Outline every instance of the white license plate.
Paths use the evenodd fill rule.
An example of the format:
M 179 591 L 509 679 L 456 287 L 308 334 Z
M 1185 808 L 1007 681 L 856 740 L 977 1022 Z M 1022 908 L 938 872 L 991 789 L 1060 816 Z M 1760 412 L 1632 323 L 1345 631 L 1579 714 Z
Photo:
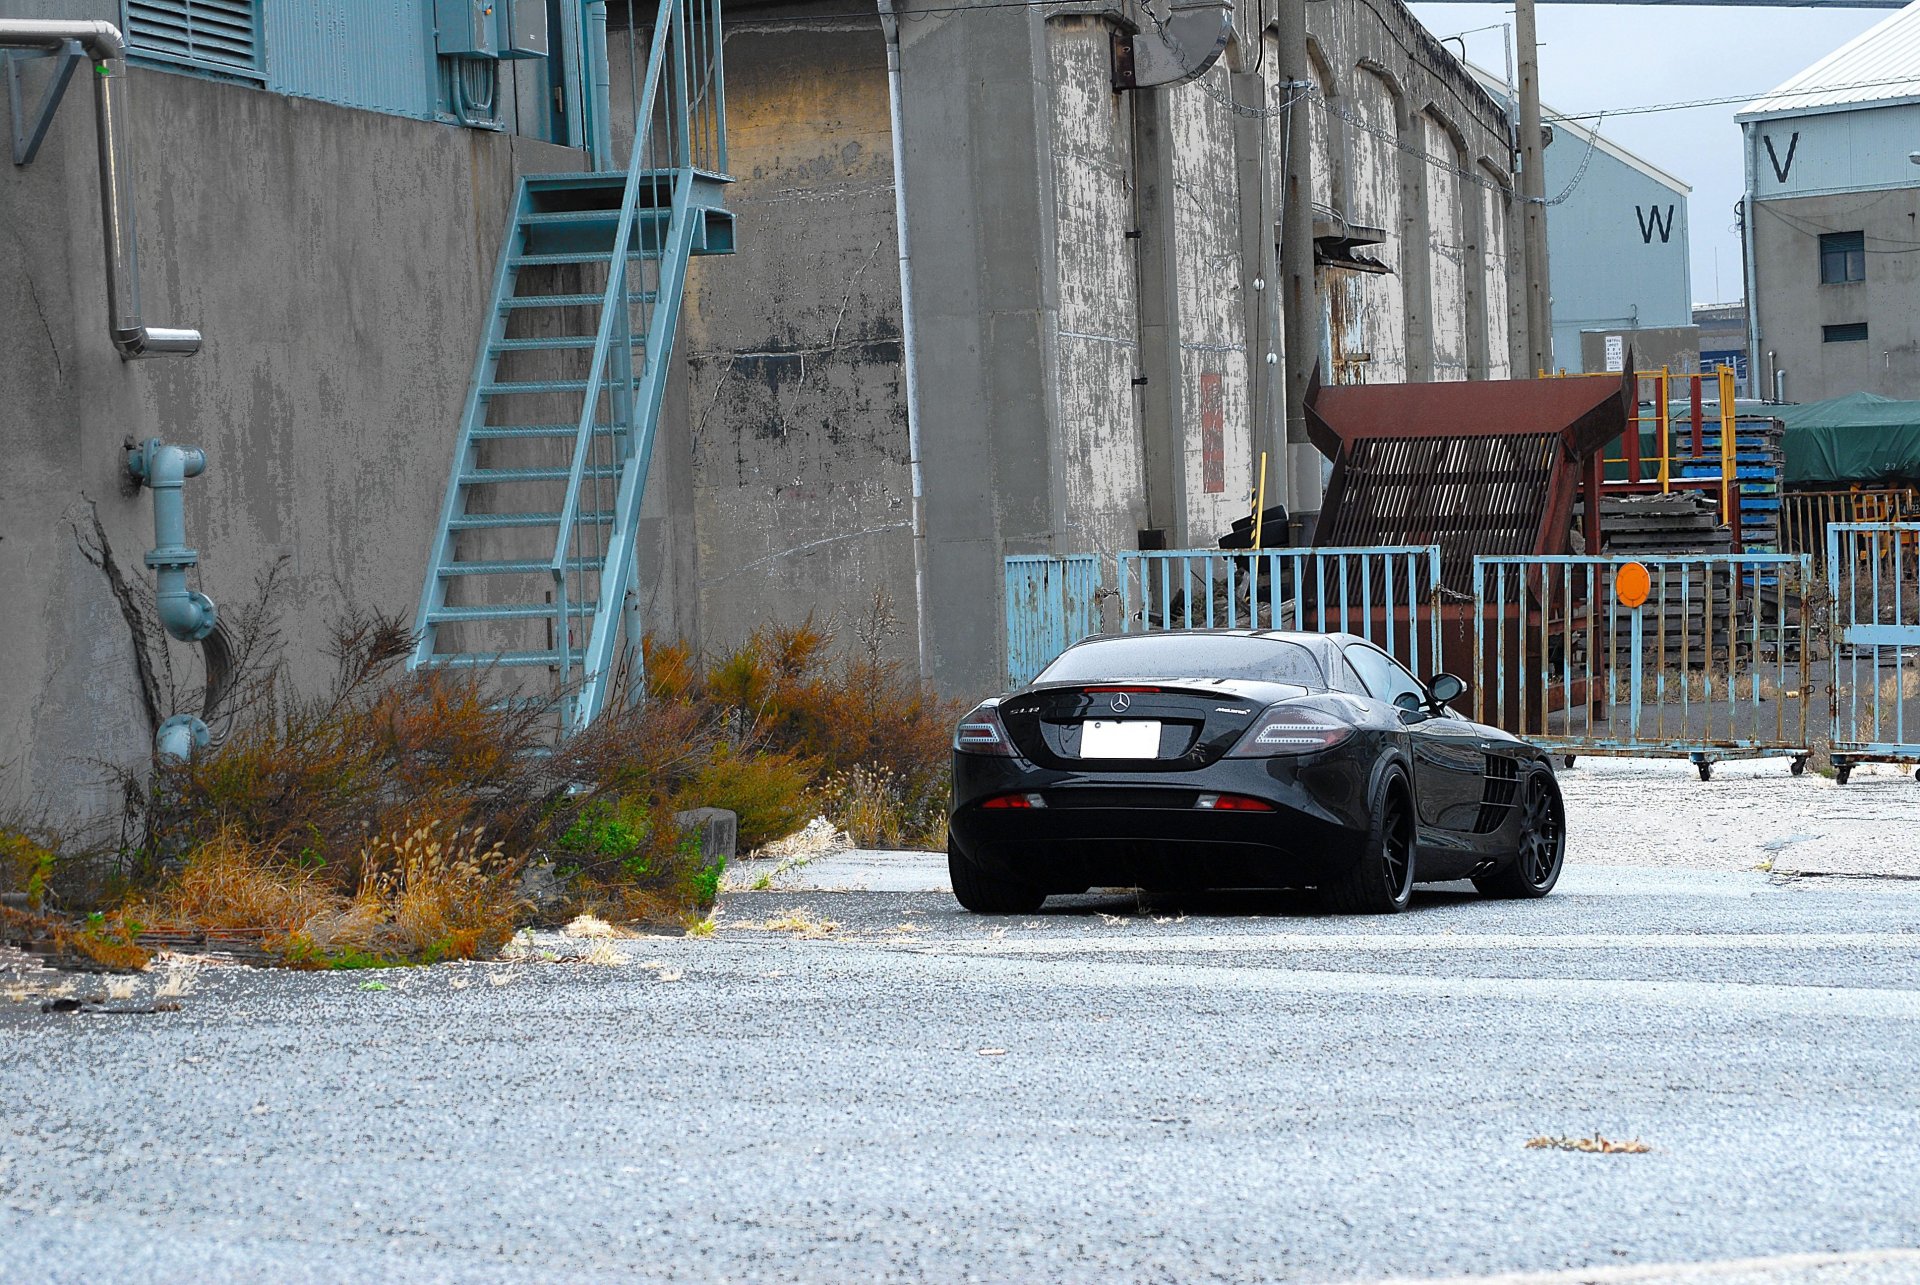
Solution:
M 1081 758 L 1138 759 L 1156 758 L 1159 752 L 1161 723 L 1150 720 L 1093 720 L 1083 722 L 1080 754 Z

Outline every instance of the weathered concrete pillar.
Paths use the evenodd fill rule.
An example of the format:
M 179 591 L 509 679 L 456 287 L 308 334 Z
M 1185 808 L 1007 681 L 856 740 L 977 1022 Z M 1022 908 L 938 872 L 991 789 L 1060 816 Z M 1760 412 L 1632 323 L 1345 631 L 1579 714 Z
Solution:
M 1058 434 L 1053 348 L 1057 306 L 1044 15 L 1033 9 L 984 7 L 963 13 L 930 13 L 902 23 L 903 127 L 914 250 L 927 545 L 927 615 L 934 679 L 944 691 L 961 698 L 997 689 L 1004 635 L 1003 559 L 1006 554 L 1054 551 L 1066 524 L 1055 453 Z
M 1182 469 L 1186 436 L 1181 381 L 1178 248 L 1175 232 L 1175 143 L 1170 117 L 1169 89 L 1149 89 L 1134 91 L 1135 196 L 1138 244 L 1142 420 L 1146 490 L 1147 530 L 1159 532 L 1163 547 L 1187 548 L 1187 490 Z
M 1286 402 L 1280 367 L 1267 361 L 1268 354 L 1279 354 L 1280 330 L 1277 245 L 1273 231 L 1276 213 L 1271 204 L 1272 187 L 1261 113 L 1268 109 L 1265 79 L 1254 58 L 1252 70 L 1233 70 L 1229 90 L 1240 109 L 1233 121 L 1235 158 L 1240 180 L 1239 220 L 1243 285 L 1243 309 L 1247 348 L 1252 477 L 1258 487 L 1262 452 L 1267 456 L 1267 504 L 1290 501 Z M 1251 61 L 1236 47 L 1233 56 L 1236 62 Z
M 1402 265 L 1405 293 L 1407 382 L 1431 382 L 1434 377 L 1434 358 L 1431 226 L 1428 215 L 1428 166 L 1425 158 L 1424 115 L 1416 110 L 1404 95 L 1396 94 L 1394 99 L 1396 128 L 1401 145 L 1397 154 L 1402 188 L 1401 211 Z

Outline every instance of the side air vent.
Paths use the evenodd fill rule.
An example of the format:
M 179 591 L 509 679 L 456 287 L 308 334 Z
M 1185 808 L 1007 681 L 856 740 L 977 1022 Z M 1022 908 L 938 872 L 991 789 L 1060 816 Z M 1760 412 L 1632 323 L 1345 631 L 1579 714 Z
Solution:
M 255 0 L 127 0 L 125 11 L 127 32 L 132 52 L 241 74 L 260 73 L 259 20 Z
M 1475 824 L 1475 833 L 1491 833 L 1502 824 L 1515 801 L 1518 787 L 1517 763 L 1512 758 L 1488 754 L 1483 799 Z

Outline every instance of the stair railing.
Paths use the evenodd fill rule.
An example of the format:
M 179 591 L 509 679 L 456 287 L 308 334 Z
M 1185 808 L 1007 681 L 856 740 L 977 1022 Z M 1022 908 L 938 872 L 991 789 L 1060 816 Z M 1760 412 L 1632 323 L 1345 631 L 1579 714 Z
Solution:
M 603 704 L 626 587 L 631 575 L 642 484 L 664 388 L 660 368 L 666 360 L 690 243 L 691 199 L 695 160 L 725 163 L 718 0 L 661 0 L 651 36 L 643 93 L 638 101 L 634 139 L 550 569 L 554 584 L 554 632 L 561 689 L 571 685 L 576 658 L 581 670 L 580 689 L 570 702 L 564 731 L 577 731 L 593 720 Z M 603 395 L 609 402 L 607 439 L 620 470 L 605 522 L 596 517 L 584 538 L 580 525 L 581 495 L 594 451 Z M 630 254 L 642 194 L 653 211 L 671 211 L 665 222 L 649 219 L 643 251 L 640 291 L 630 293 Z M 590 573 L 597 603 L 578 649 L 570 636 L 576 593 L 584 606 Z M 632 333 L 646 336 L 637 379 L 631 367 Z M 610 360 L 620 369 L 609 381 Z M 647 389 L 643 406 L 634 393 Z M 596 491 L 605 480 L 595 471 Z

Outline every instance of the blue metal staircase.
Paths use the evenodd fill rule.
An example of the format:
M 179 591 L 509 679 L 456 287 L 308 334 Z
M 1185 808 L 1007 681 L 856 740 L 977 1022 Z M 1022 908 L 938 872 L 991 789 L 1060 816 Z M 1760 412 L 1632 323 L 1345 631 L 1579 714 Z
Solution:
M 716 0 L 660 0 L 642 94 L 635 101 L 636 136 L 627 172 L 528 176 L 518 186 L 415 624 L 414 667 L 486 668 L 507 677 L 502 696 L 561 697 L 561 735 L 581 730 L 604 708 L 621 655 L 636 659 L 641 634 L 634 549 L 690 258 L 733 250 L 733 218 L 724 206 L 726 159 L 720 35 Z

